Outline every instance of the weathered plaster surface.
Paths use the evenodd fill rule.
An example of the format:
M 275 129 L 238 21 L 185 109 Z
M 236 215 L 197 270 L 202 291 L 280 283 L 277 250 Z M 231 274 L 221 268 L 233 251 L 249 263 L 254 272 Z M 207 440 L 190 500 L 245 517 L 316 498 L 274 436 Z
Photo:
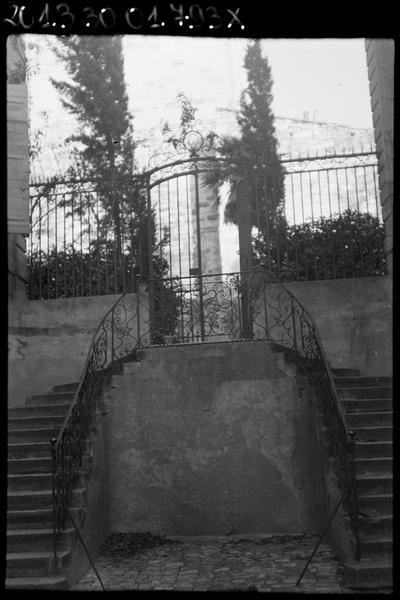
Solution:
M 16 313 L 9 327 L 8 344 L 9 348 L 8 363 L 8 407 L 22 405 L 27 397 L 33 394 L 46 393 L 55 385 L 77 381 L 80 379 L 92 338 L 105 315 L 120 296 L 115 295 L 24 302 Z M 146 318 L 147 314 L 142 308 L 141 318 Z M 143 333 L 146 328 L 142 326 Z M 137 322 L 130 324 L 135 326 Z
M 109 413 L 106 424 L 106 451 L 109 476 L 111 531 L 149 531 L 166 534 L 225 534 L 231 532 L 288 532 L 318 529 L 323 507 L 322 478 L 318 479 L 320 471 L 308 406 L 299 396 L 293 367 L 284 364 L 282 355 L 273 353 L 266 342 L 244 343 L 146 350 L 143 362 L 126 365 L 126 375 L 113 377 L 113 389 L 108 396 Z
M 303 304 L 314 318 L 332 366 L 339 368 L 359 368 L 361 375 L 391 376 L 392 372 L 392 280 L 388 277 L 360 278 L 285 284 Z
M 105 314 L 119 296 L 96 296 L 90 297 L 24 302 L 10 311 L 9 332 L 9 406 L 23 404 L 27 396 L 34 393 L 45 393 L 54 385 L 76 380 L 80 376 L 93 335 Z M 362 375 L 392 375 L 392 298 L 391 279 L 387 277 L 370 278 L 293 283 L 286 285 L 305 306 L 315 320 L 329 358 L 333 367 L 359 368 Z M 203 368 L 213 374 L 216 363 L 210 358 L 210 365 Z M 142 331 L 148 331 L 148 325 L 142 327 Z

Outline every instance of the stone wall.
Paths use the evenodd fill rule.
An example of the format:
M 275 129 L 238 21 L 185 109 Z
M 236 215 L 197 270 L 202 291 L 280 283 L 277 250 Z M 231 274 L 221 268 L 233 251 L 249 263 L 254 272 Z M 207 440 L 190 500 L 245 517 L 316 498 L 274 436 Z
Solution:
M 315 435 L 312 406 L 303 400 L 296 380 L 294 367 L 285 363 L 282 353 L 272 352 L 268 342 L 247 342 L 172 347 L 146 350 L 141 362 L 125 364 L 123 376 L 113 376 L 111 389 L 104 400 L 109 413 L 104 422 L 111 531 L 149 531 L 155 534 L 198 535 L 240 533 L 289 533 L 321 530 L 325 516 L 324 482 Z
M 366 52 L 370 87 L 371 105 L 373 115 L 374 133 L 378 157 L 379 186 L 380 188 L 383 219 L 385 224 L 385 251 L 388 273 L 392 274 L 393 236 L 393 145 L 394 123 L 394 39 L 366 39 Z

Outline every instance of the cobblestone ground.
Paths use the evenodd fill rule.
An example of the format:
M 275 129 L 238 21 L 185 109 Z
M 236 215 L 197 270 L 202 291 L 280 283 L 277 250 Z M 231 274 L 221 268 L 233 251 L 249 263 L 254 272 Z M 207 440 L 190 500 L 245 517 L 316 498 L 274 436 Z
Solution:
M 216 537 L 168 537 L 171 542 L 137 551 L 133 554 L 100 556 L 95 564 L 106 590 L 155 590 L 220 591 L 251 590 L 263 592 L 336 593 L 342 593 L 339 577 L 339 562 L 329 547 L 321 544 L 299 586 L 295 585 L 318 539 L 313 536 L 243 536 L 233 535 Z M 100 583 L 91 569 L 71 590 L 101 590 Z

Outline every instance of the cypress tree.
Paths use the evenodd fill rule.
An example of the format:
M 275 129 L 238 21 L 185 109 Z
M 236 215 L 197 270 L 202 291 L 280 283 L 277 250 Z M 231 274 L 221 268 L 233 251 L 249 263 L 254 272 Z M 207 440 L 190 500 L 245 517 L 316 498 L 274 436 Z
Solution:
M 240 100 L 240 108 L 237 118 L 240 135 L 224 137 L 216 147 L 221 155 L 232 159 L 232 165 L 219 171 L 216 179 L 220 181 L 227 180 L 234 184 L 239 179 L 246 178 L 249 183 L 252 224 L 258 228 L 258 232 L 264 237 L 269 235 L 272 229 L 282 225 L 281 209 L 284 196 L 284 173 L 279 160 L 272 107 L 272 89 L 273 81 L 268 59 L 262 55 L 260 40 L 252 40 L 247 45 L 244 62 L 247 78 L 247 86 L 242 92 Z M 225 207 L 225 220 L 237 224 L 237 210 L 235 197 L 233 194 Z
M 98 249 L 109 247 L 110 231 L 114 232 L 114 251 L 120 264 L 123 239 L 125 249 L 131 244 L 131 255 L 136 257 L 137 269 L 145 279 L 148 262 L 148 253 L 152 251 L 148 246 L 146 221 L 147 217 L 146 198 L 133 176 L 137 168 L 134 155 L 135 148 L 132 116 L 129 111 L 124 72 L 121 36 L 79 36 L 61 37 L 53 49 L 65 68 L 70 80 L 50 80 L 60 94 L 63 106 L 76 117 L 79 124 L 79 131 L 67 139 L 67 143 L 72 143 L 72 164 L 68 172 L 69 178 L 91 180 L 105 214 L 100 222 L 104 238 L 97 241 Z

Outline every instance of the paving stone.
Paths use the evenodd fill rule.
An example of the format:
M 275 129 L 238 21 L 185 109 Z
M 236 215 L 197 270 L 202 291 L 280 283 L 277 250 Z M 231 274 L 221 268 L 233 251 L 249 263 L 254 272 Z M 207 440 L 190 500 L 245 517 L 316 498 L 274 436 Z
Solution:
M 321 544 L 299 586 L 294 586 L 313 548 L 317 538 L 310 536 L 305 537 L 297 536 L 243 536 L 188 537 L 179 539 L 181 543 L 148 548 L 123 558 L 109 555 L 100 557 L 95 563 L 106 588 L 116 590 L 162 590 L 209 591 L 236 590 L 249 591 L 249 587 L 261 592 L 328 593 L 342 593 L 339 577 L 339 562 L 329 547 Z M 98 590 L 102 588 L 90 570 L 72 590 Z

